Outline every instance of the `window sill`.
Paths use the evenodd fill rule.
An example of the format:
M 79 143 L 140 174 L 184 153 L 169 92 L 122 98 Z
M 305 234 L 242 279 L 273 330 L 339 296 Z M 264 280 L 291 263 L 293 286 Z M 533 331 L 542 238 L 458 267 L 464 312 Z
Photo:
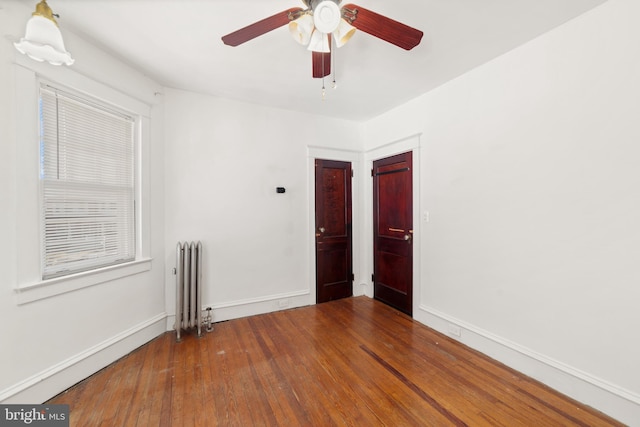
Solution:
M 151 269 L 152 258 L 145 258 L 139 260 L 117 265 L 42 281 L 26 284 L 14 289 L 17 304 L 20 305 L 40 300 L 54 296 L 84 288 L 148 271 Z

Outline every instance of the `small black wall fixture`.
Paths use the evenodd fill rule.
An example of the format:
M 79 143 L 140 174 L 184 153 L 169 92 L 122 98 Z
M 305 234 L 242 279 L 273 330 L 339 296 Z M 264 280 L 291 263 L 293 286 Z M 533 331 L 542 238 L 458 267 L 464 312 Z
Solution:
M 276 191 L 279 194 L 281 194 L 285 193 L 286 189 L 283 187 L 278 187 L 277 186 Z

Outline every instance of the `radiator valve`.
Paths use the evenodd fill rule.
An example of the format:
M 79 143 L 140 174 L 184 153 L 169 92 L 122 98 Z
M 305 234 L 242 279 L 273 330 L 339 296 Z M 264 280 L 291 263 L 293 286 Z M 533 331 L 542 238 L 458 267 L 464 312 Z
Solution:
M 207 307 L 206 310 L 206 314 L 203 320 L 206 322 L 206 330 L 207 332 L 211 332 L 213 330 L 212 319 L 212 315 L 211 313 L 212 309 L 211 307 Z

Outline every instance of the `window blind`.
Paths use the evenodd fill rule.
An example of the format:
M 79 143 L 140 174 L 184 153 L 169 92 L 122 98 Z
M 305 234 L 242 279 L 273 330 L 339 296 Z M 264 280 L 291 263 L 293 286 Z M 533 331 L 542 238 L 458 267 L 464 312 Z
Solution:
M 95 100 L 42 84 L 40 88 L 40 169 L 42 212 L 42 265 L 43 279 L 99 268 L 135 259 L 135 235 L 134 136 L 135 122 L 133 118 Z

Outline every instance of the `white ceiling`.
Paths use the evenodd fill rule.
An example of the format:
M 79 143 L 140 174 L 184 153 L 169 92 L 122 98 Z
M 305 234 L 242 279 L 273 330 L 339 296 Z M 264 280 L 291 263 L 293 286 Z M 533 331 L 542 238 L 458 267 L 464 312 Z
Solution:
M 49 5 L 60 17 L 58 21 L 63 31 L 71 31 L 121 58 L 164 86 L 316 114 L 339 117 L 360 121 L 373 117 L 422 94 L 504 53 L 604 2 L 600 0 L 358 0 L 356 4 L 422 30 L 424 34 L 421 44 L 409 52 L 362 32 L 357 32 L 347 45 L 337 50 L 334 64 L 338 86 L 336 90 L 331 89 L 331 78 L 325 78 L 327 93 L 324 102 L 321 96 L 322 80 L 311 78 L 311 53 L 292 39 L 285 26 L 237 47 L 225 46 L 221 40 L 222 36 L 254 22 L 292 7 L 304 7 L 301 0 L 48 0 Z

